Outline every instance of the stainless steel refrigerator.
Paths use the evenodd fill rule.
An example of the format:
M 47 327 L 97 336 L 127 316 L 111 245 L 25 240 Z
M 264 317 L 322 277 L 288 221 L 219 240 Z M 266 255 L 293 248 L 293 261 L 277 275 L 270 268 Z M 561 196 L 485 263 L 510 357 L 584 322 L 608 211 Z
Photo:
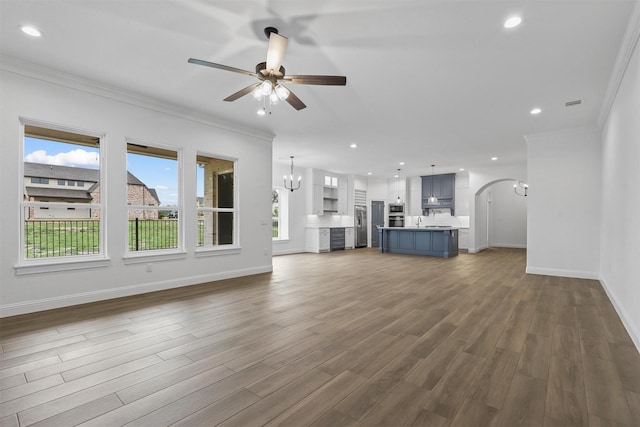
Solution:
M 367 240 L 368 236 L 367 227 L 367 207 L 363 206 L 355 205 L 354 229 L 355 233 L 354 232 L 355 246 L 356 248 L 363 247 L 367 247 Z

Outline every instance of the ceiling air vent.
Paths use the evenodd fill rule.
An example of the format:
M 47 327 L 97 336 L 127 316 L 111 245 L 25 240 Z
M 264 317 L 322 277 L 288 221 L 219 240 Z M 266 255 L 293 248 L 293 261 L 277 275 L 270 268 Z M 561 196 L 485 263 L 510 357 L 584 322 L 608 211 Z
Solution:
M 576 105 L 580 105 L 582 102 L 582 100 L 573 100 L 575 101 L 571 101 L 565 102 L 565 107 L 568 107 Z

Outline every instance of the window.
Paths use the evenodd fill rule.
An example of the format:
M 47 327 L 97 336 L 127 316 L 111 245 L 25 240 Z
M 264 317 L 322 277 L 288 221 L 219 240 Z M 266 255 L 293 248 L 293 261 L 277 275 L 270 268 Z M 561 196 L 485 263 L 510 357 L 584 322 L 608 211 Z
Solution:
M 23 157 L 23 193 L 21 205 L 21 223 L 22 249 L 20 259 L 24 261 L 34 261 L 38 259 L 51 258 L 74 260 L 81 257 L 86 258 L 105 254 L 102 245 L 104 232 L 101 220 L 102 214 L 102 206 L 100 200 L 100 137 L 61 128 L 56 129 L 42 127 L 34 123 L 24 123 Z M 92 183 L 92 190 L 59 188 L 68 179 L 74 179 L 80 176 L 84 181 Z M 59 185 L 53 186 L 31 185 L 34 184 L 48 184 L 51 179 Z
M 158 147 L 127 143 L 127 195 L 128 223 L 128 252 L 167 250 L 175 251 L 181 247 L 180 228 L 180 218 L 168 218 L 165 212 L 178 209 L 179 203 L 179 164 L 177 151 Z
M 68 180 L 67 182 L 67 186 L 75 186 L 75 181 L 71 180 Z
M 196 200 L 198 216 L 198 247 L 213 248 L 223 246 L 236 245 L 236 215 L 235 200 L 236 196 L 235 185 L 235 161 L 199 155 L 197 155 L 197 179 Z
M 272 236 L 273 240 L 288 240 L 288 199 L 290 192 L 283 188 L 279 187 L 272 190 Z

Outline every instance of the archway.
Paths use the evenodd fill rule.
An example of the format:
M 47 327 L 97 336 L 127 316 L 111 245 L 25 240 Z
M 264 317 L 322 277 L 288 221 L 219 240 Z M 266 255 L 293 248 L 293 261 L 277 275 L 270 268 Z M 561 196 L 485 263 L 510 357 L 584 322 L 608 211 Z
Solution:
M 513 178 L 498 178 L 485 183 L 474 192 L 474 207 L 470 225 L 473 230 L 474 241 L 473 252 L 478 252 L 489 247 L 503 247 L 526 248 L 527 237 L 526 226 L 526 199 L 514 192 L 513 186 L 521 180 Z

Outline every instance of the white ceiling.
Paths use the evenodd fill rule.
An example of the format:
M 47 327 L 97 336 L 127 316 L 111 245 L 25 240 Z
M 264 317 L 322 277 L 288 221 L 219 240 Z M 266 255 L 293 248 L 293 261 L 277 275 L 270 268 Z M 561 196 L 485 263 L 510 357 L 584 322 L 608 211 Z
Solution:
M 407 175 L 431 173 L 430 164 L 436 164 L 436 173 L 526 162 L 525 134 L 596 124 L 614 65 L 635 1 L 610 0 L 496 1 L 415 0 L 411 1 L 205 0 L 90 0 L 0 0 L 0 52 L 5 58 L 27 62 L 209 115 L 214 120 L 273 133 L 275 161 L 287 163 L 290 155 L 296 156 L 296 165 L 318 167 L 336 172 L 391 177 L 399 167 Z M 284 102 L 274 107 L 272 116 L 259 117 L 255 114 L 260 104 L 249 95 L 229 104 L 221 99 L 254 82 L 252 77 L 186 63 L 192 57 L 253 71 L 256 64 L 265 60 L 267 41 L 262 28 L 274 25 L 289 41 L 284 61 L 287 74 L 347 75 L 347 87 L 289 85 L 308 107 L 298 112 Z M 41 39 L 28 38 L 17 29 L 20 24 L 33 24 L 45 33 Z M 522 15 L 523 24 L 507 31 L 502 22 L 512 14 Z M 565 101 L 584 100 L 580 106 L 565 107 Z M 536 117 L 528 113 L 535 105 L 544 110 Z

